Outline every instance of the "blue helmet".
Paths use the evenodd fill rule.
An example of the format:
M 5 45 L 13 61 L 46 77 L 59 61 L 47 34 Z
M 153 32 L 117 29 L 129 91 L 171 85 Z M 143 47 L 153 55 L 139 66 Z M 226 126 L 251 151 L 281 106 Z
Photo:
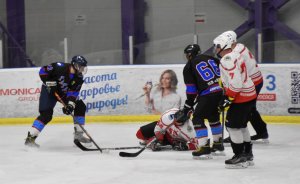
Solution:
M 72 66 L 73 66 L 76 71 L 76 73 L 82 74 L 84 75 L 87 71 L 87 61 L 84 57 L 80 55 L 77 55 L 73 57 L 71 61 Z

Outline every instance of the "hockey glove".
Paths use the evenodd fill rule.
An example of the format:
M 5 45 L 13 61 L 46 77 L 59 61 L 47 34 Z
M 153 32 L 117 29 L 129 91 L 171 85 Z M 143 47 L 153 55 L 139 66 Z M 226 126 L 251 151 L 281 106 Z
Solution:
M 46 87 L 48 94 L 54 94 L 57 90 L 57 82 L 55 81 L 46 81 Z
M 176 121 L 176 125 L 178 126 L 182 126 L 190 117 L 193 111 L 193 108 L 185 104 L 183 108 L 184 109 L 181 109 L 174 114 Z
M 62 110 L 64 114 L 69 115 L 73 112 L 75 107 L 75 103 L 73 102 L 69 102 L 66 106 L 62 108 Z
M 156 140 L 150 144 L 149 147 L 152 151 L 160 151 L 162 148 L 162 144 L 157 140 Z
M 234 98 L 226 96 L 219 102 L 219 107 L 218 105 L 219 112 L 222 112 L 231 105 L 234 99 Z
M 175 140 L 177 141 L 174 141 L 172 146 L 173 148 L 173 150 L 178 151 L 184 151 L 189 150 L 188 146 L 187 146 L 186 142 L 178 140 L 179 141 Z
M 176 123 L 174 123 L 178 126 L 182 126 L 189 118 L 189 111 L 186 111 L 185 109 L 181 109 L 175 113 L 174 116 Z

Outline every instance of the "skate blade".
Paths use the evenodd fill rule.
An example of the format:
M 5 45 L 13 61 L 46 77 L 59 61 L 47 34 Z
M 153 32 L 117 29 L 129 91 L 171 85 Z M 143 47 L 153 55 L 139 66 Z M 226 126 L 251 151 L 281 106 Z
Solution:
M 269 144 L 270 143 L 268 139 L 259 139 L 257 140 L 251 140 L 252 143 L 257 144 Z
M 214 151 L 216 152 L 212 152 L 211 155 L 214 156 L 226 156 L 225 152 L 223 151 Z
M 213 158 L 211 154 L 207 154 L 209 155 L 194 156 L 193 157 L 194 160 L 209 160 Z
M 255 166 L 254 161 L 247 161 L 247 165 L 250 166 L 254 166 L 254 164 Z
M 248 167 L 248 163 L 246 162 L 241 162 L 243 163 L 233 164 L 225 164 L 225 168 L 230 169 L 244 169 Z

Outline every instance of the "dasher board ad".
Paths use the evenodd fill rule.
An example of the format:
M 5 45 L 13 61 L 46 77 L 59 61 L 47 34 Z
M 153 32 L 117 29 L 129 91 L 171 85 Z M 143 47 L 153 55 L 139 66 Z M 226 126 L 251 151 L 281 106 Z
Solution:
M 86 115 L 135 115 L 152 114 L 147 109 L 145 102 L 145 98 L 143 88 L 147 82 L 151 81 L 153 85 L 152 91 L 158 86 L 161 74 L 166 70 L 171 69 L 177 74 L 178 82 L 176 93 L 181 97 L 181 106 L 183 106 L 186 98 L 182 72 L 184 65 L 131 65 L 129 66 L 92 66 L 88 67 L 88 71 L 84 78 L 84 82 L 79 95 L 87 106 Z M 259 64 L 264 78 L 264 85 L 258 98 L 257 106 L 259 111 L 262 115 L 300 115 L 300 64 Z M 0 96 L 1 108 L 0 115 L 2 118 L 15 117 L 34 117 L 38 115 L 38 106 L 42 83 L 39 77 L 39 68 L 27 68 L 23 69 L 0 69 Z M 57 103 L 54 111 L 54 115 L 62 115 L 62 105 Z

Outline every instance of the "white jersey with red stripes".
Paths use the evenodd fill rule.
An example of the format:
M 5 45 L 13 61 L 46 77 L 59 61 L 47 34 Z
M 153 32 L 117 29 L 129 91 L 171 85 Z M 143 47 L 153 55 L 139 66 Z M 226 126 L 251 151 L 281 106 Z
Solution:
M 263 81 L 263 77 L 261 72 L 257 64 L 257 62 L 255 58 L 249 49 L 244 45 L 238 42 L 233 50 L 234 52 L 238 52 L 244 59 L 246 66 L 248 74 L 252 80 L 255 86 L 259 84 Z
M 220 62 L 220 65 L 221 79 L 225 90 L 225 94 L 230 97 L 234 97 L 234 103 L 241 103 L 250 101 L 256 98 L 256 93 L 254 84 L 249 76 L 248 71 L 247 73 L 247 68 L 244 57 L 242 57 L 239 53 L 235 52 L 231 52 L 223 56 Z
M 174 120 L 174 114 L 180 109 L 175 108 L 171 108 L 173 109 L 168 110 L 162 114 L 160 119 L 157 124 L 155 128 L 154 133 L 159 132 L 166 132 L 167 135 L 168 133 L 168 141 L 172 142 L 175 140 L 187 141 L 189 148 L 193 149 L 197 146 L 197 141 L 195 138 L 195 133 L 192 122 L 193 121 L 189 120 L 182 125 L 183 126 L 178 126 L 174 124 L 167 128 Z M 188 144 L 191 143 L 191 142 L 195 144 L 194 147 L 194 148 L 190 148 L 194 146 L 191 146 Z

